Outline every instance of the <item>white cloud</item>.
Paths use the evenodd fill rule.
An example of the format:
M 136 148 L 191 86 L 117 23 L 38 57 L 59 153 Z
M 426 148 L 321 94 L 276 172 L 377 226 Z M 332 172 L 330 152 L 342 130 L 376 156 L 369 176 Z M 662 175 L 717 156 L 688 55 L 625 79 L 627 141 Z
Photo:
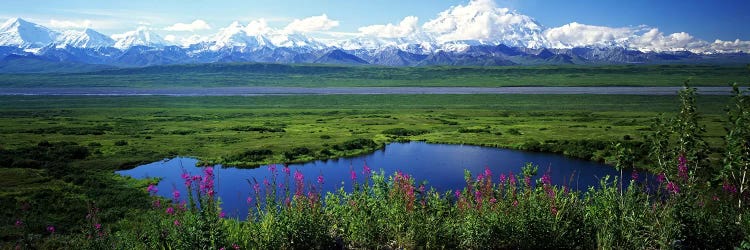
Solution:
M 164 38 L 165 41 L 168 41 L 173 43 L 178 39 L 175 36 L 170 34 L 171 35 L 166 35 Z
M 211 29 L 210 25 L 208 25 L 205 21 L 200 19 L 196 19 L 191 23 L 177 23 L 170 26 L 164 28 L 164 30 L 171 31 L 188 31 L 192 32 L 200 30 L 206 30 Z
M 319 16 L 313 16 L 302 19 L 296 19 L 286 26 L 283 30 L 290 33 L 301 33 L 308 32 L 323 31 L 328 30 L 339 25 L 339 21 L 330 19 L 328 17 L 326 14 L 323 14 Z
M 750 41 L 742 41 L 738 39 L 734 41 L 725 41 L 716 39 L 712 44 L 711 42 L 710 46 L 711 52 L 728 53 L 733 53 L 742 52 L 746 53 L 750 52 Z
M 73 28 L 76 29 L 84 28 L 88 28 L 92 26 L 92 21 L 90 20 L 82 20 L 76 21 L 51 19 L 47 24 L 47 26 L 52 28 L 67 29 Z
M 542 42 L 541 27 L 533 18 L 517 13 L 506 8 L 498 8 L 493 0 L 474 0 L 465 5 L 454 6 L 438 14 L 437 18 L 429 21 L 422 26 L 425 31 L 432 34 L 438 42 L 446 42 L 468 40 L 477 40 L 484 43 L 503 43 L 513 46 L 538 47 Z
M 266 34 L 272 32 L 273 30 L 272 28 L 268 26 L 266 19 L 260 18 L 262 19 L 253 20 L 244 28 L 246 33 L 246 34 L 251 35 Z
M 653 28 L 648 31 L 632 39 L 631 48 L 643 51 L 653 51 L 657 52 L 668 51 L 682 51 L 686 50 L 694 52 L 704 52 L 707 44 L 706 42 L 695 38 L 689 34 L 684 32 L 674 33 L 666 36 L 656 28 Z
M 543 33 L 546 39 L 551 46 L 558 48 L 567 48 L 584 46 L 601 45 L 607 46 L 616 45 L 625 45 L 631 37 L 635 34 L 636 30 L 632 28 L 614 28 L 602 26 L 597 26 L 581 24 L 575 22 L 559 27 L 547 29 Z
M 685 32 L 680 32 L 667 35 L 661 32 L 656 28 L 647 28 L 643 26 L 637 27 L 625 27 L 615 28 L 603 26 L 586 25 L 574 22 L 562 26 L 548 29 L 544 31 L 544 34 L 549 46 L 556 48 L 566 48 L 596 46 L 615 46 L 647 52 L 684 51 L 689 51 L 698 53 L 705 52 L 708 48 L 708 43 L 698 39 Z M 723 47 L 718 44 L 717 47 Z
M 370 36 L 386 38 L 399 38 L 406 37 L 412 35 L 418 31 L 418 18 L 414 16 L 407 16 L 397 25 L 394 25 L 390 23 L 385 25 L 374 25 L 362 27 L 358 29 L 361 34 L 366 36 Z

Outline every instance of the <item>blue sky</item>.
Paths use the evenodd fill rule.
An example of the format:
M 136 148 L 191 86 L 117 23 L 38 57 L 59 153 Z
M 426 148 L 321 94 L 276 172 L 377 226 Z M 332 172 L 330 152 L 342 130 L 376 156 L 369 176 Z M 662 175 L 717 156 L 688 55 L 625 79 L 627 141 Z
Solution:
M 191 32 L 202 34 L 212 33 L 236 20 L 244 23 L 263 17 L 271 27 L 282 28 L 295 19 L 326 14 L 328 18 L 338 21 L 338 25 L 327 30 L 334 32 L 356 32 L 359 27 L 377 24 L 397 23 L 407 16 L 417 16 L 420 23 L 427 22 L 452 6 L 467 4 L 468 0 L 371 0 L 363 1 L 341 0 L 316 1 L 302 0 L 233 0 L 229 1 L 213 0 L 159 0 L 94 1 L 88 0 L 26 0 L 5 2 L 0 13 L 0 18 L 21 17 L 44 25 L 65 27 L 86 22 L 95 29 L 107 34 L 121 33 L 145 25 L 158 30 L 176 23 L 189 23 L 197 19 L 204 20 L 212 29 Z M 590 25 L 621 27 L 645 25 L 658 28 L 665 33 L 686 32 L 698 38 L 709 41 L 716 39 L 729 40 L 750 40 L 750 30 L 747 26 L 750 21 L 750 1 L 744 0 L 630 0 L 626 1 L 614 0 L 495 0 L 497 6 L 510 8 L 533 18 L 545 27 L 556 27 L 573 22 Z M 54 20 L 56 25 L 49 25 Z

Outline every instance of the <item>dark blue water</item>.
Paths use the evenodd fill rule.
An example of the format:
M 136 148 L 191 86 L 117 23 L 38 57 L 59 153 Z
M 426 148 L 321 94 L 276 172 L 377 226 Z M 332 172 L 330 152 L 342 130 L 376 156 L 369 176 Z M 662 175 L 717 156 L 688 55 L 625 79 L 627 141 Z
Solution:
M 442 192 L 459 189 L 465 187 L 464 170 L 470 170 L 474 177 L 488 167 L 492 172 L 496 183 L 500 174 L 512 172 L 517 175 L 521 174 L 521 168 L 528 162 L 539 166 L 537 179 L 548 170 L 554 185 L 567 185 L 573 189 L 582 190 L 592 186 L 598 186 L 599 179 L 607 175 L 614 176 L 620 173 L 613 168 L 600 163 L 570 158 L 555 154 L 529 152 L 476 146 L 433 144 L 418 142 L 388 144 L 385 149 L 370 154 L 357 157 L 289 165 L 293 177 L 295 171 L 300 171 L 304 176 L 306 183 L 317 184 L 317 176 L 322 175 L 324 179 L 323 192 L 338 190 L 343 184 L 346 190 L 351 190 L 351 170 L 355 170 L 359 184 L 364 181 L 362 170 L 365 163 L 376 172 L 384 171 L 388 175 L 401 171 L 414 177 L 417 183 L 427 180 L 427 186 Z M 254 191 L 247 181 L 254 178 L 261 183 L 272 176 L 268 166 L 252 169 L 241 169 L 229 167 L 215 166 L 216 190 L 222 201 L 222 208 L 229 216 L 244 219 L 248 210 L 247 197 Z M 136 178 L 158 177 L 162 179 L 158 186 L 158 194 L 167 197 L 172 197 L 172 191 L 178 189 L 183 195 L 187 193 L 180 175 L 185 171 L 194 175 L 202 174 L 202 168 L 196 167 L 197 159 L 187 158 L 175 158 L 140 166 L 130 170 L 118 171 L 119 174 Z M 283 182 L 285 177 L 280 164 L 277 169 L 279 182 Z M 626 181 L 630 180 L 630 172 L 626 171 L 624 175 Z

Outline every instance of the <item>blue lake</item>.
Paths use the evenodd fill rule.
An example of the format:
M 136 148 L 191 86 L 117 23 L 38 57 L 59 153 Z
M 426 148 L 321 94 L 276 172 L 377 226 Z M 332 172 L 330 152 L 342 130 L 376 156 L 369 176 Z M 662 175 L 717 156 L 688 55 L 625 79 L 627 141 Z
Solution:
M 422 142 L 390 143 L 383 149 L 370 154 L 356 157 L 289 165 L 291 172 L 300 171 L 305 176 L 305 182 L 316 183 L 319 175 L 324 177 L 323 192 L 338 190 L 343 184 L 346 190 L 351 190 L 351 170 L 356 171 L 358 183 L 364 181 L 362 170 L 365 163 L 376 172 L 384 171 L 388 175 L 401 171 L 414 177 L 417 183 L 428 180 L 427 185 L 441 192 L 460 189 L 465 186 L 464 169 L 471 171 L 474 177 L 489 167 L 497 183 L 500 174 L 513 172 L 518 175 L 525 164 L 529 162 L 539 166 L 538 178 L 548 171 L 554 185 L 568 185 L 571 189 L 583 190 L 591 186 L 598 186 L 599 179 L 607 175 L 614 176 L 620 173 L 613 168 L 600 163 L 570 158 L 555 154 L 529 152 L 476 146 L 436 144 L 430 144 Z M 214 165 L 216 190 L 222 201 L 222 207 L 229 217 L 244 219 L 248 210 L 247 197 L 254 192 L 248 181 L 254 179 L 262 183 L 264 178 L 270 179 L 272 175 L 267 165 L 252 169 L 243 169 Z M 158 185 L 158 194 L 170 198 L 174 189 L 179 190 L 183 194 L 187 193 L 180 175 L 185 171 L 193 175 L 202 174 L 202 168 L 195 166 L 197 159 L 180 157 L 139 166 L 130 170 L 118 171 L 119 174 L 136 178 L 163 178 Z M 277 168 L 279 182 L 285 181 L 281 164 Z M 623 176 L 627 182 L 630 178 L 630 171 L 626 171 Z

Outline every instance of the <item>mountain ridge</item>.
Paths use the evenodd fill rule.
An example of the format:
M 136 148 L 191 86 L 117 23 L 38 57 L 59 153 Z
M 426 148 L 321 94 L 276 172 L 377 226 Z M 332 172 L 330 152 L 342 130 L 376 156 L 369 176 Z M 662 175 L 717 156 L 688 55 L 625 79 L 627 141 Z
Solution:
M 660 52 L 635 50 L 616 45 L 610 46 L 587 46 L 567 48 L 550 48 L 539 45 L 545 43 L 543 37 L 538 37 L 541 27 L 532 19 L 522 19 L 510 28 L 501 26 L 496 33 L 505 35 L 486 40 L 461 40 L 459 35 L 444 33 L 444 43 L 419 41 L 425 38 L 416 33 L 404 37 L 351 39 L 337 44 L 325 44 L 303 34 L 277 30 L 266 30 L 250 25 L 244 26 L 236 22 L 220 31 L 212 37 L 184 46 L 174 45 L 151 30 L 144 27 L 116 36 L 110 37 L 91 29 L 58 32 L 20 18 L 7 20 L 0 28 L 0 62 L 11 63 L 19 57 L 31 58 L 25 62 L 40 61 L 51 63 L 68 63 L 128 67 L 194 63 L 241 62 L 282 63 L 366 64 L 392 66 L 463 65 L 488 66 L 562 64 L 597 64 L 750 63 L 750 55 L 743 51 L 732 53 L 695 53 L 688 51 L 666 51 Z M 515 41 L 506 37 L 531 37 L 534 39 Z M 10 60 L 5 59 L 10 55 L 16 55 Z

